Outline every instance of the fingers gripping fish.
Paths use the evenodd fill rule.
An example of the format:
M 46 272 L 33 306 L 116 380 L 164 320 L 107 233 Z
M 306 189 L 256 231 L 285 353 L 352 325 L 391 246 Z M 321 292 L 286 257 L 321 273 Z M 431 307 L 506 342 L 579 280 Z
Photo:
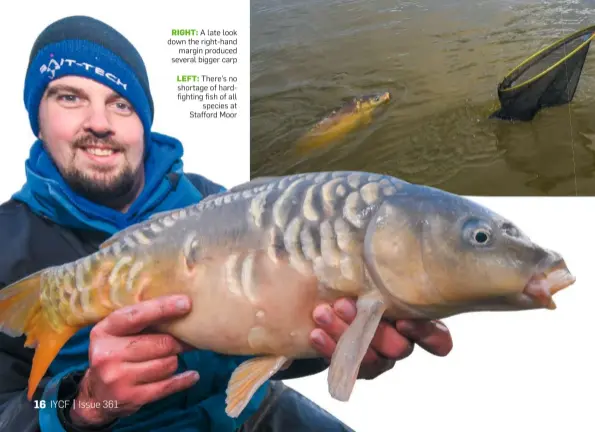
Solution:
M 352 392 L 361 363 L 381 319 L 438 319 L 470 311 L 554 309 L 553 294 L 576 281 L 559 254 L 536 245 L 510 221 L 465 198 L 433 188 L 408 183 L 389 176 L 359 172 L 327 172 L 257 179 L 189 207 L 155 215 L 151 219 L 123 230 L 105 242 L 97 252 L 73 262 L 44 269 L 0 290 L 0 324 L 3 332 L 15 336 L 26 335 L 26 346 L 36 348 L 27 392 L 30 399 L 52 360 L 72 335 L 81 328 L 96 323 L 116 309 L 162 295 L 186 294 L 192 298 L 192 311 L 183 318 L 161 324 L 157 330 L 167 332 L 193 346 L 226 354 L 255 356 L 238 366 L 228 383 L 226 413 L 238 417 L 256 390 L 291 360 L 320 356 L 310 345 L 309 334 L 316 326 L 311 316 L 316 305 L 345 296 L 357 299 L 357 316 L 338 342 L 328 373 L 329 393 L 335 398 L 347 402 Z

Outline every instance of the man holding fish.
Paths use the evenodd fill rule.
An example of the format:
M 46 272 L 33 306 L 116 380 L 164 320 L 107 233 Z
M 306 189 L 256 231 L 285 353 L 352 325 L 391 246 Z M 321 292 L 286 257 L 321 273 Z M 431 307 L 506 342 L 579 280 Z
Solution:
M 94 253 L 109 236 L 162 211 L 185 207 L 224 190 L 221 186 L 199 175 L 183 173 L 181 142 L 168 136 L 152 132 L 153 104 L 143 60 L 134 47 L 119 32 L 96 20 L 84 17 L 71 17 L 52 24 L 41 33 L 33 46 L 25 82 L 24 97 L 33 132 L 39 139 L 33 144 L 27 164 L 27 183 L 9 201 L 0 206 L 0 239 L 5 249 L 0 266 L 0 283 L 3 287 L 47 267 L 66 263 Z M 260 387 L 237 419 L 225 415 L 226 388 L 232 373 L 244 359 L 194 349 L 168 334 L 148 330 L 161 321 L 185 316 L 193 307 L 186 296 L 164 296 L 117 310 L 90 327 L 77 331 L 61 349 L 52 350 L 50 340 L 40 335 L 39 360 L 33 360 L 33 350 L 24 347 L 25 337 L 0 336 L 0 423 L 2 431 L 65 430 L 69 431 L 126 430 L 167 430 L 226 431 L 289 430 L 290 425 L 300 430 L 349 431 L 347 427 L 278 381 L 316 373 L 326 369 L 340 338 L 356 315 L 355 302 L 346 298 L 317 306 L 312 315 L 318 326 L 310 335 L 312 346 L 324 359 L 296 360 L 275 375 L 269 385 Z M 448 330 L 437 321 L 400 320 L 395 324 L 381 323 L 363 360 L 359 378 L 372 379 L 392 367 L 395 361 L 411 354 L 414 342 L 435 355 L 446 355 L 453 346 Z M 77 284 L 86 277 L 78 272 L 73 275 Z M 16 310 L 14 316 L 25 315 L 34 310 Z M 18 323 L 6 322 L 5 333 Z M 36 361 L 48 363 L 48 373 Z

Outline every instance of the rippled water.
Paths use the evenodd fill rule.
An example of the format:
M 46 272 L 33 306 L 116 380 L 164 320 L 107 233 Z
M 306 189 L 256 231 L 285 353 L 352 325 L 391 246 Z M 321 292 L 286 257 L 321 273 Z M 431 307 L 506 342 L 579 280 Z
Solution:
M 435 0 L 418 1 L 358 0 L 251 0 L 251 160 L 253 176 L 336 169 L 351 169 L 383 172 L 417 183 L 423 183 L 466 195 L 595 195 L 595 44 L 591 47 L 573 104 L 542 110 L 531 123 L 512 123 L 487 119 L 497 101 L 497 85 L 509 70 L 537 50 L 578 29 L 595 23 L 595 1 L 457 1 Z M 308 128 L 351 97 L 378 90 L 389 90 L 394 95 L 391 103 L 369 126 L 356 131 L 341 141 L 305 155 L 295 152 L 296 141 Z

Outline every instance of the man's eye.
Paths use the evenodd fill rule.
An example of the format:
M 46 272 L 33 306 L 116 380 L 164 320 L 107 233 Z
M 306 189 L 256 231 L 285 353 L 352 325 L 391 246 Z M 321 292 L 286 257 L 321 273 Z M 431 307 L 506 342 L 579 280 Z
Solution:
M 124 111 L 128 112 L 132 111 L 132 106 L 131 108 L 130 104 L 123 102 L 117 102 L 113 105 L 120 111 Z
M 77 96 L 68 94 L 69 95 L 60 95 L 59 94 L 58 99 L 61 100 L 69 102 L 73 102 L 77 100 Z

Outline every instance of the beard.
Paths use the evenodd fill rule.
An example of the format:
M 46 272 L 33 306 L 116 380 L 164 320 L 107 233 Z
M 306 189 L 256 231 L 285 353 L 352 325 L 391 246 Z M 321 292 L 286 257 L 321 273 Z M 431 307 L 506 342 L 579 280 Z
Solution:
M 141 166 L 134 169 L 126 158 L 125 168 L 115 175 L 109 173 L 109 169 L 95 168 L 95 173 L 90 174 L 76 168 L 73 155 L 70 165 L 60 170 L 65 181 L 75 193 L 97 204 L 119 210 L 130 204 L 134 199 L 140 187 L 140 174 Z M 110 137 L 99 138 L 92 135 L 87 135 L 76 140 L 73 144 L 74 149 L 83 149 L 92 145 L 100 144 L 115 151 L 124 152 L 125 147 Z

